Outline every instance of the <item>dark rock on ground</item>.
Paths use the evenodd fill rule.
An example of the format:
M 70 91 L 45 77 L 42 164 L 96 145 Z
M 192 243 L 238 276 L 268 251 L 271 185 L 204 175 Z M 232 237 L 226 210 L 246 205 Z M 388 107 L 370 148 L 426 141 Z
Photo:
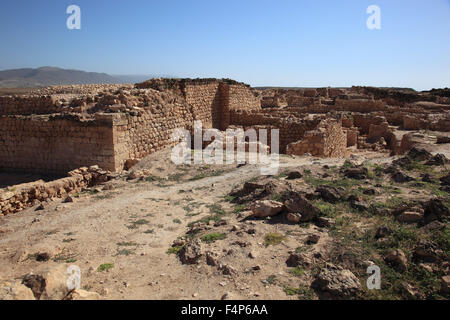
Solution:
M 331 218 L 323 217 L 317 217 L 315 220 L 315 224 L 319 227 L 324 228 L 328 228 L 332 226 L 335 222 L 335 220 Z
M 426 165 L 430 165 L 435 166 L 444 165 L 448 163 L 448 159 L 442 154 L 437 154 L 434 156 L 428 162 L 427 160 Z
M 368 169 L 364 167 L 358 167 L 354 168 L 348 168 L 344 170 L 344 176 L 350 178 L 354 179 L 363 180 L 368 178 Z
M 290 173 L 289 171 L 287 178 L 288 180 L 292 180 L 299 179 L 303 177 L 302 173 L 301 173 L 298 171 L 291 171 Z
M 386 255 L 384 259 L 387 263 L 391 265 L 396 269 L 401 272 L 405 272 L 407 269 L 408 264 L 407 266 L 408 261 L 406 256 L 404 252 L 402 250 L 396 249 L 391 251 Z
M 424 215 L 425 223 L 429 223 L 435 220 L 439 220 L 441 221 L 445 218 L 446 218 L 450 217 L 450 211 L 446 205 L 439 199 L 430 199 L 424 206 Z
M 287 266 L 290 267 L 304 266 L 308 266 L 312 264 L 312 262 L 311 258 L 310 258 L 304 254 L 300 253 L 290 253 L 290 255 L 288 259 L 286 261 Z
M 445 186 L 449 186 L 450 184 L 450 174 L 449 174 L 445 176 L 441 178 L 440 177 L 441 185 Z
M 384 238 L 392 234 L 392 230 L 388 227 L 386 226 L 382 226 L 377 229 L 375 236 L 376 239 Z
M 331 203 L 335 203 L 341 200 L 343 196 L 342 192 L 337 188 L 330 186 L 322 185 L 317 188 L 316 191 L 320 196 L 323 200 Z
M 189 243 L 182 247 L 179 253 L 179 257 L 181 262 L 184 264 L 196 264 L 203 255 L 200 241 L 199 240 L 195 240 L 195 241 Z
M 442 253 L 442 252 L 437 244 L 433 242 L 428 240 L 423 239 L 419 241 L 414 250 L 414 258 L 419 261 L 429 262 L 433 263 L 441 261 L 440 257 Z
M 320 214 L 320 210 L 315 206 L 300 193 L 296 192 L 289 192 L 285 194 L 285 195 L 288 200 L 285 201 L 284 204 L 288 211 L 292 213 L 301 213 L 301 221 L 304 222 L 311 221 Z
M 414 147 L 408 152 L 407 156 L 412 159 L 416 161 L 425 161 L 429 160 L 433 157 L 431 153 L 424 149 Z
M 396 170 L 398 171 L 392 173 L 391 177 L 394 181 L 398 183 L 402 183 L 416 180 L 414 178 L 406 174 L 400 170 Z

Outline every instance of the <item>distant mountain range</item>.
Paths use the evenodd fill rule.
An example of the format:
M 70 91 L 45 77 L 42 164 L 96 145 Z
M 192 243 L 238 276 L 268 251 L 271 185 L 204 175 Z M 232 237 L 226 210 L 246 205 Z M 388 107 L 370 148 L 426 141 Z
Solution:
M 42 67 L 40 68 L 31 68 L 15 69 L 0 71 L 0 88 L 29 88 L 42 87 L 52 85 L 90 84 L 116 84 L 141 82 L 156 77 L 171 77 L 169 76 L 147 75 L 111 75 L 104 73 L 88 72 L 77 70 L 63 69 L 55 67 Z

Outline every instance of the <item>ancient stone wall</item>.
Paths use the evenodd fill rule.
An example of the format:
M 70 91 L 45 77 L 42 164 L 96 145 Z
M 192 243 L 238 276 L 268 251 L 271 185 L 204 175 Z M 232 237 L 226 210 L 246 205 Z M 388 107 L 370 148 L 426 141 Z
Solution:
M 10 170 L 62 174 L 79 167 L 99 164 L 103 168 L 111 171 L 115 170 L 114 163 L 114 152 L 111 116 L 104 116 L 98 115 L 96 120 L 83 121 L 75 117 L 71 118 L 66 116 L 0 116 L 0 168 Z
M 168 105 L 163 108 L 155 112 L 148 111 L 140 116 L 136 116 L 120 115 L 114 122 L 114 154 L 115 152 L 114 165 L 116 170 L 122 169 L 125 162 L 129 159 L 141 159 L 150 154 L 167 147 L 175 145 L 179 141 L 172 141 L 172 134 L 175 128 L 179 128 L 191 131 L 194 119 L 190 106 L 186 105 Z
M 252 128 L 263 126 L 279 129 L 279 136 L 280 152 L 285 154 L 287 145 L 291 143 L 302 139 L 305 133 L 306 132 L 315 128 L 321 120 L 318 118 L 310 120 L 296 117 L 290 113 L 285 113 L 282 111 L 245 111 L 239 110 L 231 112 L 231 121 L 233 125 L 244 127 L 245 130 Z
M 356 112 L 367 113 L 377 111 L 383 111 L 387 108 L 385 104 L 380 100 L 373 100 L 357 99 L 349 100 L 337 99 L 335 104 L 336 106 L 335 110 Z
M 65 115 L 59 114 L 49 115 L 63 110 L 57 106 L 62 102 L 53 97 L 0 97 L 0 104 L 0 127 L 0 168 L 14 170 L 48 173 L 64 173 L 79 167 L 97 164 L 105 169 L 113 171 L 120 170 L 127 159 L 140 159 L 158 150 L 177 144 L 171 138 L 174 129 L 179 128 L 192 130 L 193 120 L 202 120 L 204 128 L 215 128 L 224 129 L 232 123 L 230 114 L 231 110 L 256 110 L 261 108 L 260 101 L 247 85 L 230 80 L 202 79 L 156 79 L 137 85 L 135 91 L 128 86 L 121 88 L 112 87 L 103 92 L 98 91 L 96 96 L 90 96 L 89 103 L 97 105 L 89 107 L 97 113 L 83 121 L 81 114 L 69 115 L 75 110 L 65 111 Z M 85 99 L 77 96 L 76 101 Z M 47 114 L 42 116 L 36 114 Z
M 186 102 L 192 106 L 192 114 L 195 120 L 202 120 L 204 128 L 218 128 L 221 124 L 221 110 L 224 103 L 224 98 L 222 94 L 219 82 L 210 82 L 212 83 L 186 85 L 185 92 Z
M 369 132 L 370 125 L 374 124 L 378 125 L 386 121 L 385 117 L 371 115 L 361 114 L 354 114 L 353 117 L 353 121 L 355 126 L 359 128 L 361 134 L 368 134 Z
M 347 135 L 344 131 L 340 122 L 333 119 L 327 119 L 329 120 L 324 120 L 318 125 L 317 129 L 306 132 L 302 140 L 297 142 L 290 143 L 287 147 L 286 154 L 301 155 L 308 153 L 314 156 L 327 157 L 347 157 Z
M 55 104 L 55 100 L 49 96 L 32 96 L 28 97 L 10 96 L 0 97 L 0 115 L 21 115 L 42 114 L 46 114 L 57 113 L 59 109 Z
M 54 198 L 61 198 L 73 192 L 80 192 L 83 188 L 107 181 L 109 173 L 100 169 L 97 165 L 88 168 L 84 167 L 69 172 L 67 177 L 49 182 L 45 182 L 41 180 L 24 184 L 16 185 L 12 188 L 0 189 L 0 215 L 5 215 L 19 212 L 38 203 Z

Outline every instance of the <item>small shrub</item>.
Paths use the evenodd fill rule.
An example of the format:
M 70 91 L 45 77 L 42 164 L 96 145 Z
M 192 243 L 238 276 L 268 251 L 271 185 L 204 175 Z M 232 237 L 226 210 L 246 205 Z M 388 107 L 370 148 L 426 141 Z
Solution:
M 302 267 L 298 266 L 293 268 L 292 268 L 288 271 L 293 275 L 299 277 L 303 275 L 305 271 Z
M 114 269 L 114 264 L 112 263 L 103 263 L 105 264 L 101 264 L 98 268 L 97 271 L 100 272 L 108 271 L 112 269 L 113 267 Z
M 220 233 L 211 233 L 202 237 L 201 240 L 206 243 L 212 243 L 216 241 L 225 239 L 226 238 L 226 234 Z
M 286 237 L 278 233 L 268 233 L 265 237 L 265 244 L 266 246 L 273 245 L 277 245 L 281 243 L 285 238 Z
M 300 293 L 300 289 L 296 288 L 289 287 L 285 287 L 285 291 L 286 295 L 291 296 L 292 296 L 296 295 Z
M 171 254 L 178 254 L 183 247 L 181 246 L 176 246 L 169 248 L 166 253 L 170 255 Z
M 236 215 L 237 214 L 241 212 L 245 209 L 246 206 L 244 205 L 239 205 L 235 207 L 233 211 Z

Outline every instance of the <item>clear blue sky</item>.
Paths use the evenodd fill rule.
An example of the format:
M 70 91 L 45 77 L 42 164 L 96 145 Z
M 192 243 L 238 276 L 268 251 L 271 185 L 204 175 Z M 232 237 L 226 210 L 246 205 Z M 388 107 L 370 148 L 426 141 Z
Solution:
M 0 2 L 0 69 L 47 66 L 54 66 L 115 74 L 167 74 L 183 77 L 229 77 L 255 86 L 266 85 L 289 86 L 340 86 L 363 85 L 412 87 L 419 90 L 435 87 L 450 87 L 450 0 L 225 0 L 69 0 L 5 0 Z M 82 30 L 68 30 L 66 26 L 66 9 L 71 3 L 81 6 Z M 381 8 L 381 30 L 368 30 L 366 9 L 373 3 Z

